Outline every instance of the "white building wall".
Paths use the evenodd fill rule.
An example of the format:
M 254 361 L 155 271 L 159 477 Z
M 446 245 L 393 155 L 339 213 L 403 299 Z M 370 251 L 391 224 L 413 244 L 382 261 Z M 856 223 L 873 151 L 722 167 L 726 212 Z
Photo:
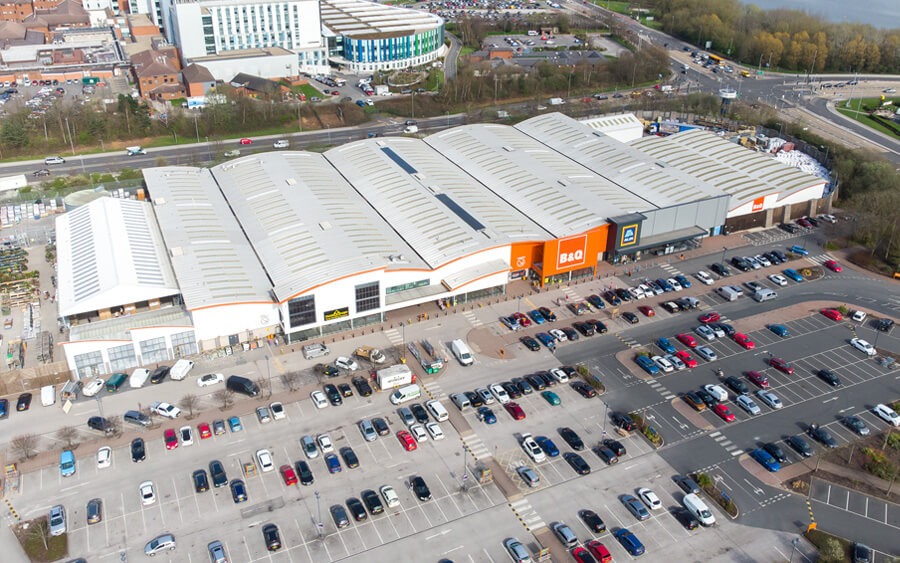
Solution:
M 207 59 L 200 61 L 195 61 L 207 68 L 216 80 L 228 82 L 237 74 L 242 72 L 264 78 L 278 78 L 290 75 L 296 75 L 298 67 L 296 55 L 292 54 L 254 57 L 236 59 Z
M 100 369 L 101 375 L 112 373 L 110 365 L 109 349 L 128 344 L 128 340 L 91 340 L 78 342 L 63 342 L 62 345 L 68 365 L 72 370 L 76 370 L 76 356 L 97 351 L 101 352 L 103 364 Z M 166 326 L 162 327 L 134 328 L 130 332 L 135 357 L 139 366 L 145 364 L 141 350 L 140 342 L 162 337 L 165 338 L 167 353 L 167 360 L 176 359 L 172 344 L 171 336 L 192 330 L 191 326 Z M 99 374 L 82 374 L 75 371 L 79 377 L 92 376 Z
M 166 14 L 170 23 L 165 30 L 167 41 L 178 46 L 183 60 L 207 55 L 204 39 L 200 3 L 184 3 L 172 4 L 166 2 Z
M 272 335 L 280 322 L 278 308 L 276 303 L 262 304 L 248 303 L 213 307 L 191 311 L 197 341 L 201 342 L 231 335 L 246 333 L 252 331 L 262 331 Z

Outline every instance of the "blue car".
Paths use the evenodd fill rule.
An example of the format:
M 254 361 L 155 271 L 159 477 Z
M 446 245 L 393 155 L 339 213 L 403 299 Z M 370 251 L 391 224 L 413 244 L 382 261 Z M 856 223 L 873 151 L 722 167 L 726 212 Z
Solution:
M 691 287 L 691 281 L 683 275 L 678 274 L 674 278 L 682 287 L 682 288 L 686 289 Z
M 641 355 L 636 357 L 635 361 L 642 369 L 650 375 L 655 375 L 659 373 L 659 368 L 649 357 Z
M 631 556 L 639 556 L 645 553 L 645 547 L 635 535 L 626 528 L 621 528 L 615 532 L 614 535 Z
M 342 471 L 342 467 L 339 460 L 337 455 L 333 453 L 330 453 L 325 455 L 324 459 L 326 463 L 328 469 L 330 474 L 338 473 Z
M 489 407 L 483 406 L 477 410 L 477 417 L 481 420 L 486 424 L 495 424 L 497 420 L 495 415 L 493 411 Z
M 364 101 L 362 100 L 358 100 L 354 103 L 360 107 L 365 107 L 366 105 Z
M 676 350 L 674 346 L 670 342 L 667 338 L 661 336 L 656 342 L 657 346 L 664 352 L 667 354 L 675 354 Z
M 535 324 L 539 325 L 543 324 L 546 320 L 539 310 L 534 310 L 528 313 L 528 314 L 534 322 Z
M 235 433 L 243 430 L 243 428 L 239 417 L 235 416 L 228 419 L 229 426 L 232 433 Z
M 559 450 L 555 445 L 552 440 L 544 436 L 539 436 L 534 439 L 547 456 L 552 457 L 557 457 L 559 454 Z
M 550 350 L 555 350 L 556 344 L 556 339 L 547 333 L 541 332 L 535 334 L 535 337 Z
M 63 450 L 60 455 L 60 472 L 62 477 L 68 477 L 74 475 L 76 471 L 76 467 L 74 455 L 71 450 Z
M 750 456 L 771 472 L 776 472 L 780 470 L 780 465 L 774 457 L 766 451 L 762 449 L 757 449 L 752 451 Z
M 808 250 L 803 247 L 804 246 L 796 245 L 792 245 L 788 250 L 793 253 L 803 256 L 807 256 L 809 254 Z
M 790 268 L 782 271 L 785 276 L 798 283 L 803 282 L 803 277 L 795 270 Z
M 656 280 L 657 285 L 658 285 L 662 288 L 664 292 L 673 292 L 674 288 L 669 284 L 667 280 L 661 278 Z
M 773 325 L 768 325 L 768 329 L 775 334 L 780 337 L 786 337 L 790 336 L 789 330 L 785 325 L 777 324 L 771 324 Z
M 7 417 L 9 412 L 8 407 L 8 400 L 6 399 L 0 399 L 0 418 L 5 418 Z

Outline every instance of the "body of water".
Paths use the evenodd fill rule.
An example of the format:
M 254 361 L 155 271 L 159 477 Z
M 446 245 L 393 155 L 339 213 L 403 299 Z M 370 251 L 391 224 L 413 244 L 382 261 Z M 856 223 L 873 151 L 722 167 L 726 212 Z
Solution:
M 851 2 L 844 0 L 743 0 L 745 4 L 754 4 L 766 10 L 781 8 L 801 10 L 833 22 L 853 22 L 869 24 L 879 28 L 900 28 L 900 0 L 867 0 L 861 3 Z

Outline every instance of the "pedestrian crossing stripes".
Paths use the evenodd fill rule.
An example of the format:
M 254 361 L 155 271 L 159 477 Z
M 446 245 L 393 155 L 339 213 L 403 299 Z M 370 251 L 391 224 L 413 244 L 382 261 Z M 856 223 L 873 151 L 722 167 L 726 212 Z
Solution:
M 734 457 L 738 456 L 746 452 L 733 444 L 733 442 L 727 439 L 728 438 L 717 431 L 708 435 L 710 437 Z
M 624 344 L 629 347 L 633 349 L 641 347 L 640 343 L 636 340 L 632 338 L 621 333 L 615 333 L 616 338 L 617 338 Z
M 583 300 L 582 298 L 576 291 L 569 287 L 563 287 L 564 296 L 560 302 L 561 305 L 564 305 L 568 303 L 576 303 Z
M 528 500 L 523 498 L 523 499 L 508 503 L 511 509 L 526 529 L 531 532 L 546 525 L 537 512 L 532 506 Z
M 473 327 L 479 327 L 483 325 L 483 323 L 472 310 L 468 310 L 463 312 L 463 314 Z
M 806 256 L 807 260 L 817 264 L 821 265 L 830 260 L 835 260 L 835 258 L 827 253 L 814 256 Z
M 388 339 L 394 346 L 399 346 L 403 344 L 403 339 L 400 331 L 396 329 L 389 329 L 384 331 L 384 334 Z
M 646 381 L 648 385 L 663 396 L 666 400 L 670 400 L 675 398 L 677 396 L 672 393 L 655 379 L 651 379 Z
M 661 268 L 667 272 L 672 276 L 678 275 L 682 275 L 682 272 L 677 268 L 668 263 L 659 264 Z
M 484 443 L 478 436 L 473 434 L 462 438 L 464 445 L 473 457 L 477 460 L 491 456 L 490 451 Z
M 443 391 L 440 385 L 434 382 L 430 382 L 422 385 L 423 388 L 428 395 L 432 399 L 439 399 L 447 396 L 446 392 Z

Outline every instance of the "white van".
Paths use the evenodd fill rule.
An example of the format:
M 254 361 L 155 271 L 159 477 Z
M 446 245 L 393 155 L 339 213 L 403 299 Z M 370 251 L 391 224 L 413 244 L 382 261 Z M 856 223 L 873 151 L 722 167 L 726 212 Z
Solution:
M 194 366 L 194 362 L 186 359 L 179 359 L 172 367 L 170 371 L 170 378 L 177 381 L 183 380 Z
M 461 411 L 471 407 L 471 403 L 467 397 L 464 393 L 455 393 L 450 395 L 451 400 L 457 407 Z
M 732 289 L 732 288 L 727 286 L 723 286 L 716 289 L 716 293 L 721 297 L 727 301 L 733 301 L 737 300 L 740 296 L 740 294 Z
M 150 375 L 150 370 L 142 368 L 138 368 L 133 371 L 129 379 L 129 386 L 132 388 L 139 388 L 143 386 L 146 382 Z
M 700 523 L 705 526 L 711 526 L 715 524 L 715 518 L 707 505 L 694 493 L 685 495 L 682 502 L 685 507 L 693 516 L 697 518 Z
M 329 348 L 325 344 L 319 343 L 317 344 L 311 344 L 303 346 L 302 350 L 304 358 L 308 360 L 314 358 L 328 355 L 330 352 Z
M 55 386 L 51 385 L 41 387 L 41 402 L 44 407 L 55 405 L 56 399 Z
M 421 395 L 421 390 L 419 386 L 415 384 L 411 384 L 398 388 L 390 397 L 390 402 L 395 405 L 398 405 L 408 401 L 418 399 Z
M 755 301 L 760 302 L 768 301 L 777 298 L 777 293 L 773 290 L 767 288 L 763 288 L 754 293 L 752 297 Z
M 474 358 L 471 352 L 463 340 L 458 339 L 451 342 L 451 350 L 459 362 L 464 366 L 472 365 L 474 362 Z
M 449 413 L 439 400 L 431 400 L 426 403 L 426 406 L 431 413 L 438 422 L 446 421 L 449 417 Z

